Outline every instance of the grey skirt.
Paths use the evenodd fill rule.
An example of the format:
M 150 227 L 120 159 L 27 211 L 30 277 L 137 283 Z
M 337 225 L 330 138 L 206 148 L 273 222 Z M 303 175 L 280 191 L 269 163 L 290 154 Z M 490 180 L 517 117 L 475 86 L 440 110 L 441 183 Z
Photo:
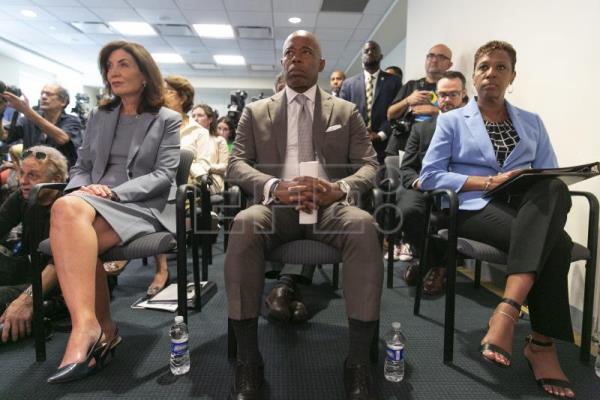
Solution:
M 137 203 L 122 203 L 80 192 L 75 192 L 70 194 L 81 198 L 93 207 L 110 225 L 119 236 L 123 244 L 128 242 L 140 236 L 167 230 L 152 213 L 151 210 Z

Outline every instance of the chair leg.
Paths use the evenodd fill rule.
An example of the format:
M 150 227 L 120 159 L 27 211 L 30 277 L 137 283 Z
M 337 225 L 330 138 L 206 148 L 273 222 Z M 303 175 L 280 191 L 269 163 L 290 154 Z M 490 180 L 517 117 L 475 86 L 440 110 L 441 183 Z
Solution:
M 376 329 L 376 330 L 373 336 L 370 347 L 370 360 L 372 363 L 377 364 L 378 360 L 379 352 L 379 342 L 380 324 L 380 320 L 377 320 Z
M 475 260 L 476 262 L 475 267 L 474 284 L 474 288 L 477 289 L 480 287 L 481 275 L 481 267 L 482 263 L 481 260 Z
M 340 264 L 337 263 L 333 264 L 332 283 L 333 288 L 337 290 L 339 287 L 339 265 Z
M 36 361 L 41 362 L 46 360 L 45 331 L 43 320 L 43 299 L 41 273 L 42 273 L 42 257 L 40 253 L 36 251 L 32 252 L 31 272 L 32 276 L 31 275 L 33 298 L 33 329 L 35 341 Z
M 445 364 L 452 363 L 453 361 L 453 344 L 455 320 L 455 294 L 456 272 L 456 247 L 450 248 L 450 252 L 447 268 L 447 277 L 445 311 L 444 334 L 444 352 L 443 359 Z
M 393 288 L 393 284 L 394 260 L 393 258 L 394 254 L 394 236 L 389 234 L 388 241 L 388 249 L 387 253 L 388 257 L 387 264 L 387 288 Z
M 228 319 L 228 331 L 227 335 L 228 353 L 228 359 L 231 360 L 235 360 L 237 356 L 237 342 L 233 328 L 232 323 L 230 319 Z
M 595 257 L 592 257 L 593 265 L 589 260 L 586 264 L 586 274 L 584 286 L 585 286 L 584 293 L 583 315 L 581 339 L 580 360 L 587 365 L 590 359 L 591 341 L 592 328 L 593 310 L 594 306 L 593 301 L 594 297 L 595 275 L 595 269 L 596 265 L 595 261 Z

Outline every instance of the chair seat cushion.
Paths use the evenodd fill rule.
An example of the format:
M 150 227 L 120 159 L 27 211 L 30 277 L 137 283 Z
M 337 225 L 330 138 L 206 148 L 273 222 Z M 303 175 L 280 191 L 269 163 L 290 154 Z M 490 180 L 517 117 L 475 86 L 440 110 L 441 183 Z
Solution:
M 125 245 L 113 247 L 102 255 L 101 258 L 104 261 L 111 261 L 133 259 L 153 256 L 158 254 L 169 253 L 176 248 L 176 240 L 173 234 L 166 232 L 158 232 L 140 237 L 131 241 Z M 39 243 L 38 251 L 47 255 L 52 255 L 49 238 Z
M 341 251 L 332 246 L 319 241 L 309 240 L 296 240 L 281 245 L 269 252 L 266 257 L 267 261 L 294 264 L 334 264 L 342 262 L 342 255 Z
M 457 248 L 458 252 L 468 257 L 479 260 L 499 264 L 507 264 L 507 254 L 500 250 L 490 245 L 470 239 L 458 237 L 457 240 Z M 578 243 L 574 243 L 571 253 L 571 261 L 588 260 L 590 257 L 590 250 Z M 445 240 L 448 240 L 448 229 L 443 229 L 438 231 L 438 235 Z

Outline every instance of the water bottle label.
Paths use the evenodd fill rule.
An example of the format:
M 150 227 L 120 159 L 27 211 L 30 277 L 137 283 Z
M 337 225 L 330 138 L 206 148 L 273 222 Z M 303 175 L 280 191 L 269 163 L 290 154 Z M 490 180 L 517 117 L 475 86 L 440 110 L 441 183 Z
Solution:
M 402 361 L 404 358 L 404 347 L 388 346 L 387 349 L 387 359 L 390 361 L 395 361 L 393 362 Z
M 188 350 L 188 340 L 181 342 L 171 342 L 171 354 L 175 356 L 183 356 Z

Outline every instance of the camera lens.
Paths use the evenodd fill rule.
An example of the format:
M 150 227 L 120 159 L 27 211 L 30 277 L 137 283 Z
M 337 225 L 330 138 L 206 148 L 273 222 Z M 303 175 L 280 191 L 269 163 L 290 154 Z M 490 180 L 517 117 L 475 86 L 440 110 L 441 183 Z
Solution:
M 6 90 L 6 86 L 4 82 L 0 81 L 0 93 L 5 92 Z

